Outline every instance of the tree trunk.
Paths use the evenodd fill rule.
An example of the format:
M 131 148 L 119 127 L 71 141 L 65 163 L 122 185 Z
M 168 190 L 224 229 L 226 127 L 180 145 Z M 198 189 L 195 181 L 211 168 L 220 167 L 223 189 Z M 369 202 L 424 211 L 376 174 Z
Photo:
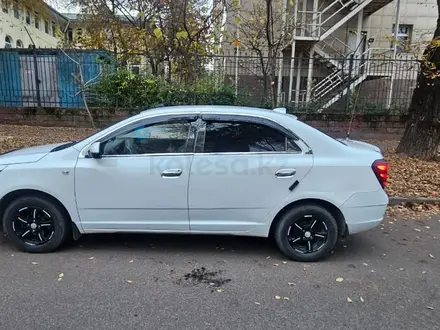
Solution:
M 432 41 L 425 50 L 421 65 L 421 71 L 418 77 L 417 85 L 414 91 L 408 113 L 408 118 L 404 134 L 397 149 L 397 152 L 402 152 L 412 157 L 416 157 L 422 159 L 432 159 L 436 157 L 439 144 L 440 144 L 440 15 L 437 21 L 437 27 Z M 440 0 L 437 0 L 437 4 L 440 9 L 439 4 Z

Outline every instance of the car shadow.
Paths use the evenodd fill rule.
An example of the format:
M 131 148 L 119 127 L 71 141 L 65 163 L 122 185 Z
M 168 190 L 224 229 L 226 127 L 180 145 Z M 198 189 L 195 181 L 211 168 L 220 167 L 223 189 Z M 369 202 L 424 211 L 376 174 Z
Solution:
M 71 252 L 80 249 L 83 251 L 88 250 L 121 251 L 127 249 L 138 252 L 153 251 L 157 253 L 187 253 L 193 256 L 201 256 L 210 255 L 215 251 L 223 252 L 226 258 L 228 252 L 241 255 L 257 257 L 266 256 L 278 257 L 280 259 L 285 259 L 284 255 L 279 251 L 274 240 L 270 238 L 249 237 L 241 236 L 226 235 L 152 234 L 89 234 L 82 236 L 78 241 L 72 242 L 65 250 Z M 346 241 L 338 242 L 332 254 L 332 259 L 343 260 L 350 260 L 362 258 L 373 258 L 381 255 L 379 250 L 370 249 L 375 240 L 365 235 L 357 235 L 349 237 Z

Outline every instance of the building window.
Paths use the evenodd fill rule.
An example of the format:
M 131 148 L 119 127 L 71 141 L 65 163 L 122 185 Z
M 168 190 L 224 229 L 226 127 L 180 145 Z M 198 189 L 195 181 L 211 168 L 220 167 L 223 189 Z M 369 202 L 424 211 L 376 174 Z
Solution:
M 26 16 L 25 18 L 26 24 L 30 25 L 31 23 L 31 14 L 28 8 L 26 11 Z
M 2 0 L 2 11 L 6 13 L 8 13 L 9 9 L 9 1 L 7 0 Z
M 54 22 L 52 22 L 52 34 L 55 38 L 56 34 L 56 23 Z
M 68 28 L 67 33 L 66 31 L 67 36 L 67 40 L 70 42 L 74 41 L 73 40 L 73 32 L 72 28 Z
M 7 35 L 5 38 L 5 48 L 13 48 L 13 41 L 11 37 Z
M 34 24 L 36 29 L 40 29 L 40 17 L 39 17 L 37 12 L 35 12 L 34 17 Z
M 45 21 L 45 33 L 50 34 L 50 25 L 48 21 Z
M 393 41 L 391 44 L 391 48 L 394 48 L 394 44 L 396 44 L 396 48 L 398 53 L 404 53 L 409 52 L 412 38 L 413 25 L 405 25 L 399 24 L 398 32 L 397 34 L 397 38 L 394 37 L 395 27 L 394 23 L 393 25 L 392 33 Z
M 80 28 L 79 27 L 76 31 L 75 36 L 78 41 L 80 41 L 82 37 L 82 29 Z
M 13 6 L 14 17 L 18 19 L 20 18 L 20 13 L 18 3 L 18 1 L 14 1 Z
M 16 43 L 16 48 L 23 48 L 23 42 L 21 40 L 17 40 Z

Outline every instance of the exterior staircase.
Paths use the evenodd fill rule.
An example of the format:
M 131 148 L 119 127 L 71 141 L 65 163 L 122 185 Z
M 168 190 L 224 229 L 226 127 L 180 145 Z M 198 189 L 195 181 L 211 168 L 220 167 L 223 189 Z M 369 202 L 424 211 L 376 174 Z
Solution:
M 393 0 L 334 0 L 320 11 L 298 11 L 295 39 L 314 42 L 313 52 L 312 56 L 329 69 L 329 75 L 312 87 L 308 96 L 308 101 L 322 103 L 321 111 L 329 107 L 347 94 L 348 89 L 352 90 L 358 86 L 369 77 L 369 65 L 372 53 L 370 49 L 361 53 L 334 36 L 334 32 L 362 10 L 364 16 L 370 15 Z M 351 69 L 349 64 L 353 55 Z

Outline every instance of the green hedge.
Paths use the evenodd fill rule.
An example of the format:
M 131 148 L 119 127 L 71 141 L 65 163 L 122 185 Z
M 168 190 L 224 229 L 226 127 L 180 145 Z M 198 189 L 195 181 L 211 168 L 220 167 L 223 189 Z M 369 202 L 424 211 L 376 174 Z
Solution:
M 233 86 L 220 81 L 214 77 L 209 76 L 199 79 L 196 83 L 189 85 L 171 83 L 161 78 L 148 75 L 138 74 L 134 74 L 126 70 L 120 70 L 105 74 L 99 82 L 91 87 L 88 91 L 89 106 L 100 107 L 105 106 L 122 108 L 135 110 L 154 107 L 160 104 L 171 105 L 207 104 L 224 105 L 247 105 L 249 96 L 245 91 L 240 91 L 239 95 L 235 95 L 235 90 Z

